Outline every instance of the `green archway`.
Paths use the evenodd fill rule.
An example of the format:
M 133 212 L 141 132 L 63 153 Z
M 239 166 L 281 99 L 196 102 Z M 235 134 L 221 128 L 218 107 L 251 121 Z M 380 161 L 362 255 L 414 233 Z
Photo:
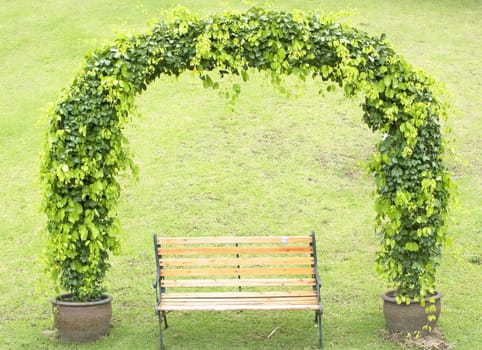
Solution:
M 401 297 L 418 297 L 433 289 L 435 269 L 445 235 L 443 229 L 449 194 L 450 179 L 443 163 L 443 147 L 439 120 L 446 115 L 446 108 L 433 93 L 434 82 L 424 73 L 417 72 L 400 56 L 395 53 L 384 37 L 371 37 L 366 33 L 321 17 L 317 14 L 271 12 L 260 9 L 253 9 L 245 13 L 232 13 L 201 18 L 180 11 L 172 21 L 158 23 L 146 34 L 119 37 L 114 43 L 88 54 L 85 66 L 49 112 L 50 122 L 41 170 L 44 187 L 44 210 L 47 215 L 48 249 L 49 268 L 60 285 L 80 300 L 94 298 L 103 292 L 103 279 L 108 266 L 108 253 L 117 251 L 119 226 L 116 208 L 121 189 L 115 177 L 124 169 L 132 167 L 122 130 L 134 105 L 134 98 L 161 74 L 178 75 L 188 70 L 197 72 L 206 87 L 218 87 L 208 73 L 237 74 L 247 81 L 249 69 L 270 72 L 273 83 L 278 84 L 282 75 L 296 75 L 303 79 L 310 77 L 340 85 L 347 96 L 363 94 L 363 119 L 372 130 L 384 134 L 383 140 L 378 143 L 370 167 L 376 182 L 377 229 L 381 232 L 381 246 L 377 258 L 380 273 L 400 288 Z M 234 96 L 239 92 L 239 84 L 233 86 Z

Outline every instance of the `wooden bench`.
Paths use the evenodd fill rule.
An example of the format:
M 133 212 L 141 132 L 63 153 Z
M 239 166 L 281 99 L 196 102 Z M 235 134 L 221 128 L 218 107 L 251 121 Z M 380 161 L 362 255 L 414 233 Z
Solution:
M 162 323 L 168 328 L 166 313 L 173 311 L 216 311 L 269 310 L 313 310 L 319 330 L 319 346 L 322 347 L 322 325 L 321 316 L 323 311 L 320 299 L 320 280 L 318 274 L 315 237 L 314 232 L 310 235 L 300 236 L 209 237 L 158 237 L 154 234 L 154 243 L 157 271 L 156 279 L 153 284 L 157 292 L 156 313 L 159 317 L 160 339 L 160 348 L 164 350 Z

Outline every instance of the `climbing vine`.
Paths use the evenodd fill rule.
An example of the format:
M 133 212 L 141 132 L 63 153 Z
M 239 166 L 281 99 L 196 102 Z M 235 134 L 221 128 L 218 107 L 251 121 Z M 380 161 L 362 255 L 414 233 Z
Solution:
M 134 107 L 134 100 L 151 82 L 162 74 L 179 75 L 186 71 L 197 72 L 205 88 L 219 88 L 218 80 L 227 74 L 240 76 L 245 82 L 252 71 L 267 71 L 276 86 L 282 86 L 282 76 L 295 75 L 302 79 L 313 78 L 332 91 L 336 86 L 342 87 L 347 98 L 359 93 L 363 98 L 363 121 L 382 136 L 369 166 L 376 183 L 376 228 L 380 235 L 381 245 L 377 255 L 378 272 L 396 287 L 399 300 L 419 299 L 435 289 L 435 273 L 445 236 L 444 226 L 449 196 L 450 178 L 443 162 L 444 146 L 442 142 L 440 120 L 446 117 L 447 107 L 434 93 L 434 81 L 426 74 L 416 70 L 394 51 L 384 36 L 373 37 L 361 31 L 313 13 L 268 11 L 256 8 L 244 13 L 228 13 L 202 18 L 180 10 L 168 20 L 153 25 L 148 33 L 124 36 L 88 54 L 83 68 L 49 111 L 49 124 L 41 169 L 43 184 L 43 208 L 47 216 L 48 268 L 57 282 L 77 300 L 98 299 L 104 291 L 103 279 L 109 266 L 109 254 L 118 252 L 120 227 L 116 211 L 120 190 L 117 175 L 128 168 L 135 170 L 122 132 Z M 230 94 L 234 99 L 241 91 L 240 84 L 234 83 Z

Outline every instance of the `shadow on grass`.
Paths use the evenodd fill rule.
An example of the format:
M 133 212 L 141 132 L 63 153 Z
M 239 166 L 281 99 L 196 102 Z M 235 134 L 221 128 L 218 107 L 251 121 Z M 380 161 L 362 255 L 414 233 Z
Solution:
M 318 330 L 314 322 L 314 313 L 308 312 L 250 312 L 246 311 L 223 313 L 213 312 L 191 313 L 174 313 L 168 314 L 169 328 L 164 332 L 165 342 L 169 349 L 294 349 L 318 349 Z

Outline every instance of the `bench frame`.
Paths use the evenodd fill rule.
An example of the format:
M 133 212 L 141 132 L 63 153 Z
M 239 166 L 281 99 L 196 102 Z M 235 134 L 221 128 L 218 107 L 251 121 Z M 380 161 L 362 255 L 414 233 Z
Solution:
M 313 231 L 310 236 L 298 236 L 206 237 L 165 237 L 159 238 L 155 233 L 153 237 L 156 263 L 156 279 L 153 283 L 156 293 L 156 304 L 155 311 L 159 321 L 159 331 L 160 349 L 164 350 L 163 330 L 162 323 L 168 329 L 167 312 L 174 311 L 219 311 L 266 310 L 315 310 L 315 318 L 319 331 L 319 347 L 322 348 L 322 317 L 323 309 L 320 296 L 321 281 L 318 272 L 315 235 Z M 189 267 L 189 264 L 198 261 L 197 258 L 183 260 L 184 268 L 171 267 L 162 253 L 171 253 L 184 258 L 190 254 L 196 254 L 198 250 L 204 251 L 219 250 L 226 253 L 226 258 L 231 261 L 247 261 L 252 260 L 255 265 L 267 258 L 256 258 L 256 251 L 264 252 L 262 243 L 285 243 L 287 248 L 281 247 L 274 248 L 281 251 L 289 252 L 294 251 L 298 248 L 310 257 L 309 278 L 305 279 L 299 277 L 282 279 L 268 278 L 243 280 L 239 274 L 235 280 L 230 273 L 232 269 L 217 268 L 216 270 L 206 269 L 209 273 L 213 271 L 228 275 L 232 279 L 215 278 L 204 275 L 202 280 L 198 279 L 192 281 L 175 278 L 178 276 L 199 276 L 199 270 L 195 264 Z M 312 292 L 293 292 L 242 292 L 242 286 L 260 286 L 259 281 L 263 281 L 261 286 L 277 286 L 281 288 L 292 283 L 297 286 L 299 282 L 307 286 L 311 286 Z M 216 293 L 166 293 L 166 287 L 194 287 L 196 283 L 201 283 L 200 289 L 212 285 L 216 287 L 223 286 L 237 287 L 239 291 Z M 297 274 L 298 269 L 292 268 L 273 268 L 265 265 L 268 272 L 280 270 L 280 276 L 285 271 L 290 274 Z M 302 246 L 289 247 L 290 242 L 307 242 L 309 249 Z M 241 248 L 239 244 L 256 244 L 251 248 Z M 245 269 L 253 272 L 249 273 L 262 273 L 263 269 Z M 240 251 L 250 255 L 240 260 Z M 244 270 L 238 264 L 235 274 Z M 198 249 L 192 248 L 193 243 L 203 248 Z M 164 248 L 173 244 L 180 248 Z M 216 259 L 224 260 L 222 256 Z

